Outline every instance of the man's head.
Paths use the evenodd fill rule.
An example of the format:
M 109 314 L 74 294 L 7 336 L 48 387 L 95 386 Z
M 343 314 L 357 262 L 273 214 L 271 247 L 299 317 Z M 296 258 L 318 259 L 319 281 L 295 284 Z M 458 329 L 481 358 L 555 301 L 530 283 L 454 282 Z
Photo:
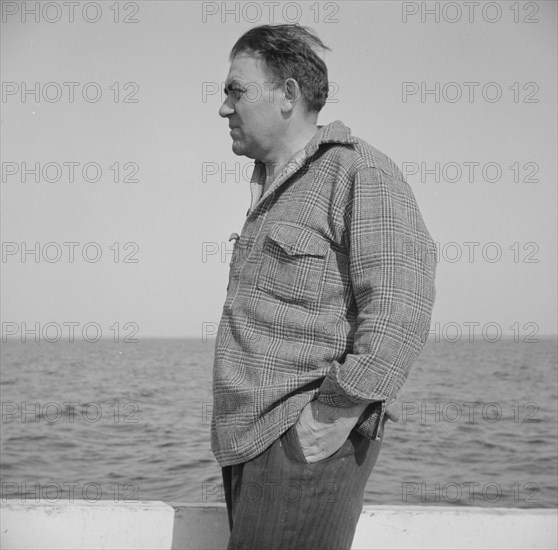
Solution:
M 230 54 L 231 66 L 225 84 L 226 99 L 219 111 L 220 115 L 229 119 L 234 153 L 265 161 L 278 141 L 285 138 L 289 131 L 307 123 L 315 123 L 319 112 L 325 104 L 328 93 L 327 67 L 321 58 L 316 54 L 315 49 L 329 50 L 321 40 L 307 29 L 298 25 L 265 25 L 250 29 L 235 44 Z

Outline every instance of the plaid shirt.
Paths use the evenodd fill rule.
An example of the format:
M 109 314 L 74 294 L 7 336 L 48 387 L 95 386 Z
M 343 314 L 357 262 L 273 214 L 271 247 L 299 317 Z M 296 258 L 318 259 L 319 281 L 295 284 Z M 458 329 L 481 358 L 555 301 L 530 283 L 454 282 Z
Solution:
M 394 400 L 427 337 L 435 293 L 436 248 L 421 217 L 413 193 L 395 164 L 387 156 L 352 134 L 339 120 L 325 126 L 321 126 L 306 147 L 293 157 L 264 194 L 265 166 L 256 160 L 251 185 L 253 201 L 240 236 L 236 236 L 230 265 L 229 284 L 216 341 L 213 385 L 212 450 L 221 466 L 239 464 L 258 456 L 297 420 L 303 407 L 314 398 L 339 408 L 369 403 L 355 428 L 368 438 L 379 438 L 384 413 L 392 420 L 399 419 Z

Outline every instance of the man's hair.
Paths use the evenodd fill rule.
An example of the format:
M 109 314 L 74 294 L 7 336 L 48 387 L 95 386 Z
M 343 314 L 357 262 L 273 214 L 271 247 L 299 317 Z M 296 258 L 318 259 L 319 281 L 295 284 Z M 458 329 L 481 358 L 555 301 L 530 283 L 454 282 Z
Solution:
M 265 25 L 254 27 L 242 35 L 233 47 L 230 54 L 230 60 L 240 53 L 257 53 L 265 62 L 267 69 L 275 84 L 282 84 L 287 78 L 294 78 L 299 84 L 302 97 L 309 111 L 319 112 L 326 102 L 328 95 L 328 77 L 327 68 L 324 62 L 313 49 L 331 50 L 309 29 L 300 25 L 282 24 L 280 25 Z

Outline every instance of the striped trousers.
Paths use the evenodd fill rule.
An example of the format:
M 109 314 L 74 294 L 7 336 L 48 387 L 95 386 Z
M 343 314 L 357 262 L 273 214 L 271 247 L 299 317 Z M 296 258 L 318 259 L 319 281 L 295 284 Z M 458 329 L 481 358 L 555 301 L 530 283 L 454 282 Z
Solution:
M 231 534 L 227 550 L 350 550 L 358 520 L 362 511 L 364 489 L 380 452 L 381 440 L 373 441 L 353 430 L 341 448 L 331 457 L 314 464 L 307 463 L 301 449 L 295 429 L 292 427 L 259 456 L 242 464 L 224 467 L 222 471 Z

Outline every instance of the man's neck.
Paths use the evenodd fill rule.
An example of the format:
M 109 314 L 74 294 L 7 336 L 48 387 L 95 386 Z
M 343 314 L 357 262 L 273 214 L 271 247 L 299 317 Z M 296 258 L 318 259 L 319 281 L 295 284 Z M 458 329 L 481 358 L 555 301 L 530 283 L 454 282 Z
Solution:
M 307 145 L 315 135 L 318 129 L 316 124 L 314 123 L 305 126 L 304 128 L 291 132 L 292 136 L 285 136 L 284 142 L 284 146 L 281 150 L 276 152 L 273 159 L 263 161 L 266 167 L 266 178 L 264 188 L 264 193 L 268 189 L 281 172 L 285 166 L 293 156 Z

